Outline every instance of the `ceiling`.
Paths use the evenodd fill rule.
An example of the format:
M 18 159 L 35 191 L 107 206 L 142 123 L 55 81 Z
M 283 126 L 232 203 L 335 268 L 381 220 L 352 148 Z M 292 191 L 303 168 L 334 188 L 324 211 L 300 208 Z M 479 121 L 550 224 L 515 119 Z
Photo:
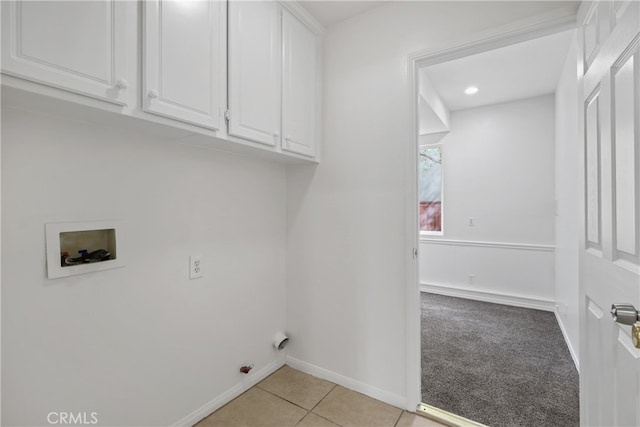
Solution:
M 423 70 L 433 83 L 447 107 L 452 111 L 554 93 L 574 32 L 571 30 L 547 36 L 429 67 Z M 389 1 L 329 0 L 297 0 L 301 5 L 325 27 L 330 27 L 355 16 L 389 3 Z M 464 94 L 464 89 L 472 85 L 479 87 L 478 94 L 471 96 Z
M 470 56 L 425 68 L 420 72 L 425 72 L 448 108 L 452 111 L 543 95 L 554 93 L 565 61 L 574 30 L 570 30 Z M 474 96 L 465 95 L 464 90 L 470 86 L 476 86 L 479 90 Z
M 330 0 L 319 1 L 299 0 L 300 4 L 325 27 L 329 27 L 354 16 L 375 8 L 387 3 L 389 1 L 352 1 Z

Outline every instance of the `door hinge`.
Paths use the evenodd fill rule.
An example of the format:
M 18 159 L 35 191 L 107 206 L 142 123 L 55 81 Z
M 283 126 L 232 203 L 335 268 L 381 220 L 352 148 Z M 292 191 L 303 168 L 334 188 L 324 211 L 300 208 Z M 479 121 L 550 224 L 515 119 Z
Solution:
M 225 110 L 224 114 L 224 118 L 226 122 L 229 122 L 230 118 L 230 110 L 226 109 L 228 110 Z

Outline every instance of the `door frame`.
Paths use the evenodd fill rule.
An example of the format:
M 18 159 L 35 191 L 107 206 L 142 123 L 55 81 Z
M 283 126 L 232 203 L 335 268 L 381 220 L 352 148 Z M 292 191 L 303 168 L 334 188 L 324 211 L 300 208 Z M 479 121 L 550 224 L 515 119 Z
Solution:
M 521 20 L 431 48 L 409 54 L 407 58 L 407 101 L 409 118 L 410 139 L 405 148 L 405 225 L 405 248 L 407 252 L 405 293 L 406 313 L 406 410 L 414 411 L 421 406 L 421 343 L 419 262 L 418 166 L 419 130 L 418 107 L 418 72 L 422 68 L 544 36 L 576 28 L 577 20 L 577 7 L 563 7 L 550 12 Z M 438 418 L 436 414 L 430 416 Z

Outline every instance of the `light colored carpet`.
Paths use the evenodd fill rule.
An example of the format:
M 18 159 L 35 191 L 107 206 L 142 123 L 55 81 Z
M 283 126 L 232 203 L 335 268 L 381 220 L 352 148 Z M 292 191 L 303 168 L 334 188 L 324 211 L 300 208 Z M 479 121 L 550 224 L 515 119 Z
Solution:
M 422 319 L 422 402 L 493 427 L 512 427 L 579 426 L 578 374 L 553 313 L 431 294 L 421 293 Z

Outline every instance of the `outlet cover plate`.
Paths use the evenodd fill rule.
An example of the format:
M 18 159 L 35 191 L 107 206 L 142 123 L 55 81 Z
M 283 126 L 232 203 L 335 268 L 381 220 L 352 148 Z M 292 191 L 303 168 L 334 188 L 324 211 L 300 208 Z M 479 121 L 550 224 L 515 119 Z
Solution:
M 202 264 L 202 257 L 199 255 L 193 255 L 189 257 L 189 266 L 190 264 L 189 273 L 189 278 L 194 279 L 203 277 Z

